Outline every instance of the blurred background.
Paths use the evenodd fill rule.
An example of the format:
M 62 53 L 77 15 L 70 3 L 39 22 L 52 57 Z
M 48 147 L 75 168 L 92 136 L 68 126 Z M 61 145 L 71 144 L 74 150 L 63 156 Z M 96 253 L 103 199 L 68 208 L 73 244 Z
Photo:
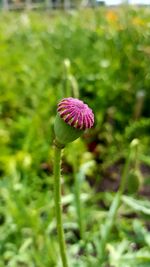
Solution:
M 72 8 L 89 7 L 108 6 L 117 6 L 122 4 L 127 5 L 145 6 L 149 6 L 150 4 L 150 0 L 0 0 L 0 7 L 6 10 L 15 9 L 20 9 L 25 8 L 29 9 L 42 8 L 50 9 L 57 8 L 69 9 Z
M 63 153 L 62 168 L 63 175 L 62 184 L 64 223 L 68 253 L 72 267 L 101 267 L 97 260 L 100 255 L 99 244 L 109 209 L 119 187 L 123 169 L 128 153 L 130 144 L 133 139 L 138 139 L 138 147 L 133 154 L 126 189 L 121 200 L 121 204 L 106 247 L 107 253 L 103 267 L 150 267 L 150 261 L 150 137 L 150 6 L 150 1 L 142 0 L 123 1 L 65 0 L 42 1 L 38 0 L 0 0 L 0 7 L 0 256 L 0 267 L 60 267 L 59 250 L 56 235 L 55 211 L 53 199 L 53 141 L 54 137 L 53 126 L 58 101 L 64 97 L 70 96 L 80 98 L 92 108 L 95 115 L 95 123 L 94 128 L 87 132 L 79 139 L 66 147 Z

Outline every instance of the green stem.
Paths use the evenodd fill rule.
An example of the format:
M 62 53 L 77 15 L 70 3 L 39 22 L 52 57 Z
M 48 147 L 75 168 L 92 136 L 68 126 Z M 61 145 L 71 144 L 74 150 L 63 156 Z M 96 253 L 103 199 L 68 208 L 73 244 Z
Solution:
M 120 191 L 118 191 L 115 196 L 108 213 L 106 221 L 101 234 L 102 234 L 100 244 L 99 257 L 99 263 L 102 264 L 105 260 L 106 254 L 105 250 L 107 241 L 109 237 L 112 227 L 113 226 L 117 211 L 119 207 L 120 201 L 121 196 Z
M 131 160 L 131 156 L 132 148 L 129 148 L 129 149 L 126 161 L 124 167 L 122 175 L 121 182 L 119 190 L 122 195 L 123 193 L 126 188 L 127 177 L 128 175 L 130 162 Z
M 131 157 L 131 147 L 128 152 L 128 154 L 124 167 L 122 175 L 120 187 L 117 193 L 116 194 L 114 199 L 110 207 L 105 224 L 104 229 L 103 227 L 102 235 L 100 243 L 100 249 L 99 253 L 100 255 L 100 259 L 99 263 L 101 264 L 104 262 L 105 258 L 105 252 L 106 244 L 108 239 L 116 217 L 118 209 L 120 205 L 121 199 L 121 197 L 126 187 L 126 183 L 129 170 L 129 168 Z
M 54 163 L 54 176 L 55 182 L 54 180 L 55 188 L 55 194 L 54 192 L 55 198 L 56 217 L 57 225 L 58 241 L 59 243 L 60 251 L 62 262 L 63 267 L 68 267 L 67 256 L 66 252 L 66 248 L 64 234 L 62 219 L 62 215 L 61 196 L 61 179 L 60 181 L 61 173 L 61 148 L 58 148 L 55 144 Z
M 76 213 L 77 211 L 78 224 L 80 235 L 80 239 L 84 240 L 84 233 L 83 216 L 83 207 L 81 201 L 81 184 L 80 180 L 79 173 L 76 174 L 77 171 L 76 171 L 74 167 L 75 186 L 74 191 L 75 197 Z
M 134 166 L 135 170 L 138 170 L 139 168 L 139 161 L 138 156 L 139 152 L 139 148 L 138 144 L 135 148 L 135 156 L 134 154 L 135 161 L 135 165 Z

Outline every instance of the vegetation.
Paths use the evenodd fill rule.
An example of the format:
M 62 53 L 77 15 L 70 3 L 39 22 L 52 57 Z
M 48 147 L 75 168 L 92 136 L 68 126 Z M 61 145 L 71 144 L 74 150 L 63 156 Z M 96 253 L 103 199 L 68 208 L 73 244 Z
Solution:
M 74 143 L 67 145 L 64 151 L 62 164 L 63 176 L 62 192 L 63 196 L 63 215 L 65 234 L 70 266 L 75 267 L 146 267 L 150 266 L 150 205 L 149 201 L 150 191 L 150 111 L 149 107 L 150 95 L 150 75 L 149 71 L 150 51 L 150 9 L 129 9 L 101 9 L 73 11 L 66 14 L 55 11 L 54 13 L 2 13 L 0 20 L 0 152 L 0 267 L 57 267 L 61 266 L 56 230 L 55 212 L 53 196 L 53 142 L 54 136 L 53 127 L 58 102 L 61 98 L 69 96 L 79 97 L 93 109 L 95 116 L 95 126 Z M 125 175 L 127 180 L 126 189 L 118 191 L 121 180 Z M 119 197 L 118 205 L 110 205 Z M 128 162 L 129 151 L 132 147 L 132 154 Z

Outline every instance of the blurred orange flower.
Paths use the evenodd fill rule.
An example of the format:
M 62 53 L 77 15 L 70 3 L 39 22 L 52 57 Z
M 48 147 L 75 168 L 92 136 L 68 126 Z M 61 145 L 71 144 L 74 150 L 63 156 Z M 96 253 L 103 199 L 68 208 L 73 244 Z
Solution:
M 111 10 L 106 13 L 106 18 L 108 22 L 116 22 L 118 20 L 118 16 L 116 12 Z

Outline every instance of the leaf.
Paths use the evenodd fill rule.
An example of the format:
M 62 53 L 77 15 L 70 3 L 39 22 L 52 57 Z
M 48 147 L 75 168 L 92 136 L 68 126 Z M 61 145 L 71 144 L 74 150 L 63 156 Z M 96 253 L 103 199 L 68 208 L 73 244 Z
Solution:
M 123 202 L 127 205 L 132 209 L 135 211 L 140 212 L 147 215 L 150 215 L 150 203 L 148 201 L 144 200 L 138 200 L 128 196 L 122 196 L 122 198 Z

